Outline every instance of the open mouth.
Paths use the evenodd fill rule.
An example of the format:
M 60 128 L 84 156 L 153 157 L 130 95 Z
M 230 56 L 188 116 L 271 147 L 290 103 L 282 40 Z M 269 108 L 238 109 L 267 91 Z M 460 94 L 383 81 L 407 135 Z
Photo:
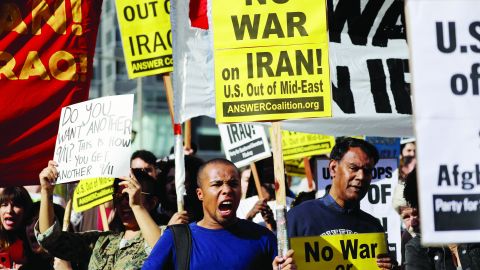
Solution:
M 4 225 L 11 227 L 14 227 L 16 223 L 16 220 L 12 217 L 4 217 L 4 222 L 3 220 Z
M 133 212 L 130 208 L 124 207 L 126 208 L 122 208 L 119 212 L 120 216 L 124 219 L 127 218 L 131 218 L 129 217 L 133 216 Z
M 221 202 L 218 208 L 220 212 L 221 216 L 225 217 L 228 216 L 229 216 L 234 213 L 233 208 L 233 201 L 229 200 L 228 200 Z

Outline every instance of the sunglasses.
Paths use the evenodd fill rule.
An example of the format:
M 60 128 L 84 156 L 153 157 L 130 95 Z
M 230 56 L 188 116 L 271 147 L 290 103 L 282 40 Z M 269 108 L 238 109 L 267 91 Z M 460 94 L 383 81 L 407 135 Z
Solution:
M 113 194 L 113 201 L 116 202 L 120 202 L 124 200 L 125 199 L 129 200 L 128 199 L 128 193 L 125 193 L 117 192 Z M 140 193 L 143 195 L 151 195 L 151 193 L 143 192 Z

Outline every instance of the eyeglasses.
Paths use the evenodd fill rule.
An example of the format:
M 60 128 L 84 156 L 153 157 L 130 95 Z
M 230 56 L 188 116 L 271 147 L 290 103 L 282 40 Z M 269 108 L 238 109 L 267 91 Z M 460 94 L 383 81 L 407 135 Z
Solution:
M 117 192 L 113 194 L 113 201 L 118 202 L 123 201 L 125 199 L 129 200 L 128 199 L 128 193 L 124 192 L 126 193 Z M 151 193 L 145 192 L 141 192 L 142 195 L 151 195 Z
M 142 168 L 132 168 L 133 171 L 141 171 L 146 173 L 155 171 L 156 168 L 154 167 L 146 167 Z

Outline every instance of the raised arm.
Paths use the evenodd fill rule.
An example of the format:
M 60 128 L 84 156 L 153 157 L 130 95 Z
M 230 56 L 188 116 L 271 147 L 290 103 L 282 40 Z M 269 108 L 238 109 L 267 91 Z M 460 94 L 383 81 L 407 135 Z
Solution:
M 58 173 L 56 168 L 57 164 L 55 161 L 52 160 L 48 162 L 48 166 L 40 172 L 39 177 L 41 188 L 41 198 L 39 218 L 39 232 L 43 233 L 49 228 L 53 225 L 55 217 L 53 207 L 53 193 L 54 187 L 53 183 L 56 179 L 58 177 Z
M 129 197 L 129 204 L 132 210 L 138 225 L 145 240 L 148 245 L 153 248 L 160 237 L 162 233 L 161 229 L 155 222 L 148 211 L 154 208 L 156 203 L 150 199 L 148 199 L 142 195 L 142 190 L 140 184 L 133 174 L 131 173 L 130 177 L 123 177 L 120 179 L 124 180 L 118 184 L 125 187 L 122 191 L 122 193 L 128 193 Z

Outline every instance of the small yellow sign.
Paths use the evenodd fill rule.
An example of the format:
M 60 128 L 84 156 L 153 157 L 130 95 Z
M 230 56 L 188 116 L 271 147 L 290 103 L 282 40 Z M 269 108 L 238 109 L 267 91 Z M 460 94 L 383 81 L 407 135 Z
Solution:
M 117 17 L 119 23 L 122 40 L 124 55 L 129 78 L 134 78 L 170 72 L 173 70 L 172 45 L 172 37 L 170 19 L 170 1 L 124 0 L 116 0 Z
M 376 263 L 376 258 L 379 254 L 383 254 L 387 253 L 385 233 L 368 233 L 366 234 L 348 234 L 321 236 L 305 237 L 296 237 L 290 239 L 291 247 L 295 251 L 294 258 L 298 269 L 307 270 L 327 269 L 332 270 L 368 270 L 379 269 Z
M 283 156 L 285 161 L 295 159 L 312 156 L 314 155 L 329 154 L 331 151 L 335 143 L 335 137 L 317 134 L 313 134 L 296 132 L 283 130 L 282 133 L 282 142 Z
M 80 212 L 85 211 L 113 199 L 114 187 L 113 189 L 114 178 L 108 178 L 100 177 L 98 178 L 93 178 L 81 180 L 78 184 L 74 192 L 73 201 L 73 207 L 76 212 Z
M 284 161 L 285 167 L 285 171 L 286 175 L 292 176 L 305 177 L 306 175 L 303 159 L 292 159 L 290 160 Z

